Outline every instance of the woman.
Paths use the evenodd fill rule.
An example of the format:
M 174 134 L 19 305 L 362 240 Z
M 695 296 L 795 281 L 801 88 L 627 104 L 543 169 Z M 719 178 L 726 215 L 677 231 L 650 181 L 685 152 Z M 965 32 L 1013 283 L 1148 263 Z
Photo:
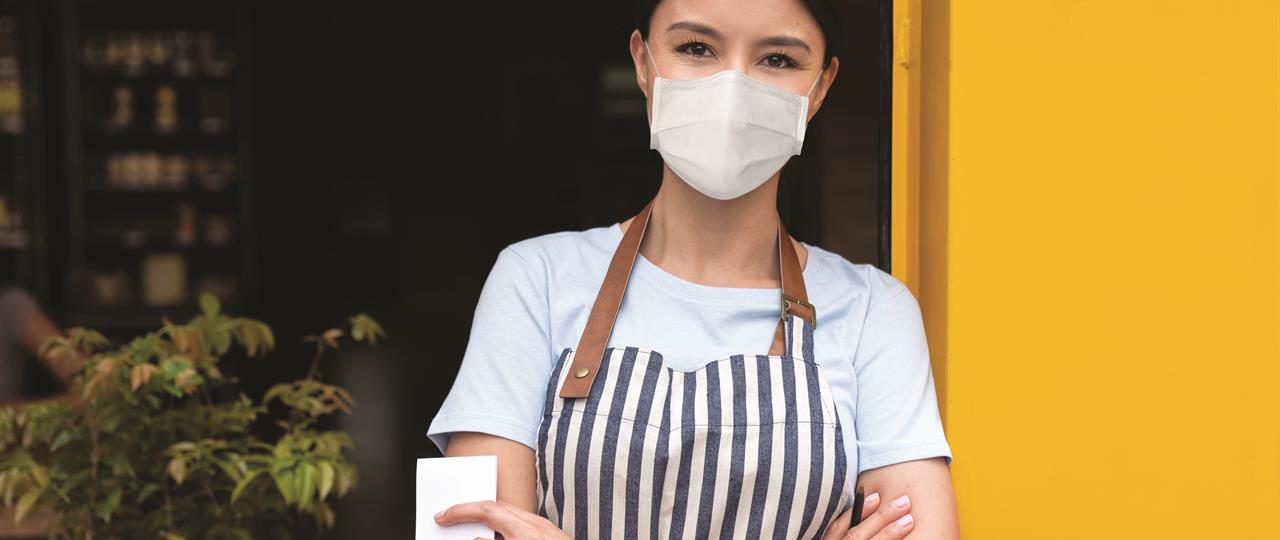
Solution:
M 461 371 L 428 433 L 448 456 L 498 455 L 498 501 L 459 504 L 436 515 L 438 524 L 483 522 L 506 538 L 733 537 L 897 539 L 956 537 L 956 517 L 948 467 L 952 455 L 941 428 L 920 314 L 915 298 L 900 281 L 870 265 L 858 264 L 788 236 L 776 210 L 779 170 L 802 146 L 805 126 L 820 107 L 840 65 L 828 45 L 834 23 L 827 2 L 815 0 L 650 0 L 641 4 L 640 22 L 629 43 L 639 85 L 648 99 L 652 146 L 664 157 L 663 179 L 657 195 L 637 216 L 612 226 L 544 235 L 512 244 L 500 253 L 481 294 Z M 868 491 L 861 524 L 851 529 L 850 498 L 856 480 Z

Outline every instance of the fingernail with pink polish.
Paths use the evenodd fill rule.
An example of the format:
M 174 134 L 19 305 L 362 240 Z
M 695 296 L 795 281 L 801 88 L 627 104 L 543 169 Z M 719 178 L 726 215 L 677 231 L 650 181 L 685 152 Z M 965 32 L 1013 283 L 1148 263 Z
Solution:
M 893 501 L 891 504 L 893 508 L 901 508 L 907 505 L 909 501 L 908 495 L 903 495 Z
M 864 498 L 864 504 L 869 504 L 873 503 L 878 500 L 879 496 L 878 492 L 874 492 Z
M 444 511 L 440 511 L 435 514 L 434 517 L 437 521 L 443 516 L 445 512 Z
M 911 514 L 906 514 L 899 519 L 896 523 L 899 527 L 905 528 L 913 523 L 913 518 Z

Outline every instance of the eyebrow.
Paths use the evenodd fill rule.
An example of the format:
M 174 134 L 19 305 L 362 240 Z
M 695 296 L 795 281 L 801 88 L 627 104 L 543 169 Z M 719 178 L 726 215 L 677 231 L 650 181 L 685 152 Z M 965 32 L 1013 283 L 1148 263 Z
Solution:
M 666 31 L 671 32 L 679 30 L 685 30 L 706 35 L 713 38 L 718 39 L 722 37 L 719 31 L 708 25 L 691 21 L 678 21 L 667 27 Z M 760 40 L 759 44 L 768 46 L 781 47 L 796 47 L 801 48 L 810 53 L 812 48 L 803 40 L 799 38 L 791 36 L 772 36 Z
M 710 26 L 700 23 L 689 21 L 680 21 L 672 24 L 665 30 L 668 32 L 683 30 L 688 30 L 693 32 L 707 35 L 711 37 L 719 39 L 721 35 L 717 30 Z
M 811 52 L 811 49 L 806 42 L 798 38 L 790 36 L 773 36 L 762 39 L 760 44 L 778 47 L 798 47 L 803 49 L 807 52 Z

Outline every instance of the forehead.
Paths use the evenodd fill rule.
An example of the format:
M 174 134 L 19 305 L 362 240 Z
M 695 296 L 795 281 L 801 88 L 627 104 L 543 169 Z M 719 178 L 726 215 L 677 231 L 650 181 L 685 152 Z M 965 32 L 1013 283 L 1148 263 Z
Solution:
M 662 0 L 654 10 L 650 23 L 650 32 L 659 34 L 675 22 L 690 21 L 710 26 L 728 37 L 744 37 L 786 35 L 817 40 L 821 38 L 821 29 L 802 0 Z

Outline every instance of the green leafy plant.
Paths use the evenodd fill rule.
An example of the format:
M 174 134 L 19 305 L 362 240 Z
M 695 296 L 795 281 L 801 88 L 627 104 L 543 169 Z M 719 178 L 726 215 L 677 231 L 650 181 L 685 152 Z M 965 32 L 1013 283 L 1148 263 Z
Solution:
M 312 516 L 320 527 L 332 527 L 335 517 L 329 501 L 347 494 L 357 483 L 357 470 L 343 455 L 353 444 L 346 432 L 319 429 L 319 420 L 338 411 L 349 412 L 355 401 L 344 388 L 322 382 L 317 369 L 322 356 L 347 340 L 375 344 L 385 333 L 375 320 L 362 314 L 351 317 L 344 325 L 304 339 L 316 344 L 310 370 L 301 380 L 275 385 L 256 403 L 240 391 L 237 399 L 214 400 L 213 395 L 236 395 L 236 381 L 219 371 L 219 363 L 237 343 L 248 357 L 258 357 L 274 349 L 276 339 L 268 325 L 256 320 L 225 315 L 214 296 L 201 297 L 202 313 L 183 325 L 165 321 L 163 327 L 115 348 L 97 331 L 78 328 L 45 343 L 44 354 L 73 353 L 85 360 L 67 399 L 0 409 L 0 497 L 5 505 L 16 505 L 17 520 L 38 509 L 52 510 L 51 538 L 288 538 L 297 517 Z M 252 425 L 276 401 L 288 411 L 274 440 L 256 436 Z

